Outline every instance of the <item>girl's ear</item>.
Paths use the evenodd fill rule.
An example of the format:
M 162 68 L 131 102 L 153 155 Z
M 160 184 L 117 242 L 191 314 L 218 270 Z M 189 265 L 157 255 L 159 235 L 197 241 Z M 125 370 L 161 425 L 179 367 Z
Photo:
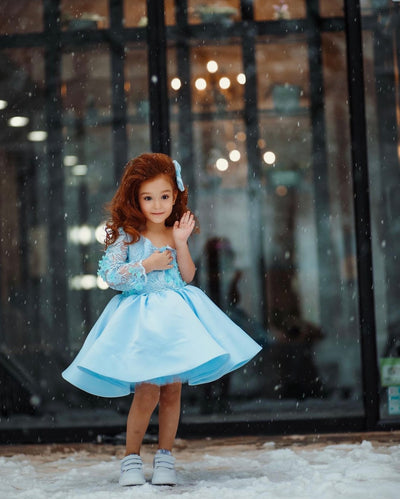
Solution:
M 176 191 L 174 191 L 173 198 L 173 204 L 175 204 L 178 194 L 178 192 Z

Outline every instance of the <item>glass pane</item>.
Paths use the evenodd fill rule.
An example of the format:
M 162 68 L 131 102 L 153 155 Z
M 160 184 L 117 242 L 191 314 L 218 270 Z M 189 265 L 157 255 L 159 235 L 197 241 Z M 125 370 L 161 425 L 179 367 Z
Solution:
M 0 51 L 1 67 L 8 70 L 1 73 L 0 80 L 1 95 L 0 158 L 0 325 L 1 332 L 0 363 L 1 394 L 0 415 L 0 428 L 24 428 L 25 420 L 19 414 L 31 414 L 51 401 L 54 385 L 52 381 L 57 366 L 61 367 L 58 356 L 53 354 L 55 347 L 50 338 L 49 317 L 50 312 L 48 307 L 49 247 L 47 194 L 49 190 L 47 156 L 47 129 L 45 112 L 44 54 L 42 50 L 37 48 L 25 48 Z M 55 362 L 50 366 L 51 358 Z
M 175 0 L 165 0 L 164 2 L 165 16 L 165 23 L 167 26 L 176 24 L 175 13 Z
M 188 0 L 188 19 L 190 24 L 209 23 L 216 25 L 229 26 L 234 22 L 240 20 L 241 16 L 240 11 L 240 0 L 225 0 L 217 2 L 210 0 Z
M 262 342 L 266 342 L 266 331 L 256 316 L 256 300 L 252 300 L 256 271 L 250 262 L 249 241 L 244 240 L 241 230 L 229 230 L 241 226 L 243 222 L 241 214 L 247 211 L 247 191 L 248 165 L 246 150 L 246 129 L 241 111 L 244 104 L 244 77 L 241 45 L 237 39 L 229 39 L 218 45 L 196 41 L 185 47 L 171 48 L 168 53 L 168 65 L 170 88 L 172 156 L 179 159 L 182 164 L 184 180 L 189 184 L 191 195 L 189 205 L 199 216 L 201 232 L 192 238 L 191 248 L 197 269 L 196 283 L 227 313 L 240 325 L 245 323 L 250 334 Z M 183 421 L 192 421 L 201 417 L 209 418 L 210 413 L 230 414 L 234 408 L 235 417 L 240 418 L 240 406 L 247 397 L 255 397 L 258 389 L 251 381 L 256 375 L 259 360 L 254 360 L 244 368 L 212 384 L 199 387 L 185 387 L 183 398 Z M 250 390 L 244 390 L 242 385 L 252 385 Z M 239 307 L 239 286 L 241 298 Z
M 284 20 L 304 18 L 306 14 L 305 0 L 254 0 L 254 17 L 256 21 L 271 20 Z
M 344 33 L 322 33 L 322 47 L 309 47 L 309 36 L 283 34 L 279 36 L 258 37 L 255 49 L 257 84 L 259 165 L 248 156 L 248 141 L 253 140 L 244 120 L 244 80 L 239 84 L 246 62 L 239 39 L 225 39 L 217 46 L 206 40 L 196 40 L 178 48 L 170 47 L 168 55 L 171 115 L 172 155 L 184 159 L 183 173 L 191 192 L 190 205 L 200 219 L 201 232 L 191 242 L 197 268 L 197 282 L 222 309 L 264 346 L 262 353 L 251 363 L 214 384 L 184 391 L 184 421 L 208 419 L 210 413 L 220 414 L 224 419 L 265 418 L 286 419 L 311 417 L 358 416 L 363 414 L 360 359 L 357 286 L 347 95 L 346 43 Z M 228 93 L 221 93 L 218 83 L 220 76 L 227 76 L 232 83 Z M 311 55 L 315 51 L 322 53 L 322 66 Z M 206 68 L 209 61 L 215 61 L 213 74 Z
M 258 89 L 260 109 L 266 109 L 260 116 L 260 145 L 264 163 L 265 187 L 263 206 L 265 228 L 264 251 L 267 273 L 266 282 L 269 324 L 274 341 L 266 355 L 266 365 L 274 366 L 270 378 L 265 380 L 264 389 L 267 397 L 274 398 L 279 412 L 321 415 L 327 410 L 338 415 L 342 410 L 347 415 L 362 414 L 360 362 L 355 263 L 355 251 L 350 162 L 350 145 L 346 92 L 346 51 L 344 34 L 322 34 L 322 69 L 309 60 L 307 38 L 289 36 L 261 39 L 257 47 Z M 319 105 L 319 95 L 311 95 L 311 79 L 323 83 L 324 108 Z M 285 64 L 281 64 L 283 52 Z
M 320 14 L 323 17 L 338 17 L 344 15 L 343 4 L 343 0 L 319 0 L 319 4 Z
M 102 45 L 85 50 L 81 49 L 64 52 L 62 58 L 62 79 L 61 83 L 63 132 L 64 203 L 66 239 L 68 338 L 64 349 L 68 354 L 68 363 L 74 358 L 101 311 L 113 294 L 110 290 L 105 291 L 103 283 L 97 278 L 98 261 L 102 254 L 104 237 L 104 206 L 113 196 L 115 185 L 112 152 L 112 131 L 110 53 Z M 66 417 L 73 417 L 74 410 L 81 405 L 92 409 L 77 416 L 81 423 L 92 414 L 93 409 L 102 410 L 105 424 L 109 424 L 112 419 L 124 424 L 114 411 L 115 405 L 104 399 L 89 396 L 65 382 L 64 391 L 70 398 Z
M 61 18 L 62 28 L 66 30 L 96 29 L 109 28 L 109 21 L 108 0 L 96 0 L 96 3 L 92 0 L 61 0 Z
M 400 321 L 399 306 L 400 292 L 399 288 L 400 276 L 399 256 L 400 206 L 398 193 L 400 184 L 399 156 L 400 152 L 399 131 L 400 126 L 398 73 L 399 63 L 399 35 L 396 23 L 399 5 L 388 1 L 373 2 L 375 9 L 366 13 L 374 16 L 374 30 L 364 27 L 363 41 L 367 128 L 368 140 L 368 163 L 370 182 L 371 216 L 374 274 L 375 312 L 376 318 L 378 361 L 381 366 L 380 414 L 382 418 L 398 418 L 400 414 L 399 396 L 400 376 Z M 366 18 L 362 18 L 364 24 L 371 25 Z
M 135 0 L 134 2 L 131 0 L 124 0 L 124 23 L 125 27 L 143 27 L 147 26 L 147 13 L 146 0 Z
M 32 2 L 32 0 L 20 0 L 17 2 L 14 0 L 2 0 L 1 5 L 3 14 L 0 18 L 0 34 L 4 35 L 11 34 L 20 33 L 39 32 L 43 30 L 43 2 L 39 0 Z
M 96 280 L 97 258 L 100 248 L 95 236 L 97 226 L 101 223 L 99 208 L 104 205 L 113 186 L 111 149 L 111 99 L 109 54 L 105 49 L 100 48 L 86 51 L 65 52 L 62 59 L 62 81 L 64 140 L 65 195 L 67 218 L 68 244 L 67 249 L 69 276 L 70 343 L 74 348 L 80 342 L 83 332 L 88 332 L 93 322 L 92 305 L 97 307 L 98 300 L 102 300 L 104 293 L 98 293 Z M 94 298 L 96 305 L 91 303 Z M 81 324 L 85 324 L 83 331 Z
M 387 0 L 361 0 L 360 5 L 361 11 L 363 15 L 367 15 L 374 14 L 375 10 L 380 7 L 384 7 L 387 2 L 385 1 Z M 398 0 L 392 0 L 395 2 Z
M 127 126 L 128 142 L 128 157 L 132 158 L 146 151 L 150 151 L 149 105 L 148 86 L 148 56 L 146 44 L 129 44 L 126 51 L 125 72 L 125 92 L 127 104 L 128 120 Z
M 307 58 L 308 46 L 305 37 L 299 37 L 291 35 L 286 37 L 267 37 L 259 39 L 256 52 L 258 104 L 260 109 L 267 112 L 281 111 L 287 113 L 292 112 L 296 114 L 302 113 L 307 115 L 309 103 L 309 81 L 310 75 Z
M 194 112 L 206 112 L 221 113 L 239 110 L 243 108 L 244 83 L 245 79 L 243 71 L 241 51 L 240 45 L 236 42 L 233 46 L 215 46 L 211 45 L 202 47 L 193 46 L 191 53 L 191 83 L 193 106 Z

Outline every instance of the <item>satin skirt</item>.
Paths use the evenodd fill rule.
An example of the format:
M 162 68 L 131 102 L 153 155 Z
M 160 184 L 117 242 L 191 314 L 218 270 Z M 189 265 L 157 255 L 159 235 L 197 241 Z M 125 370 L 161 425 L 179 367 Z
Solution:
M 72 363 L 62 374 L 63 378 L 86 392 L 103 397 L 120 397 L 134 392 L 135 385 L 145 382 L 161 385 L 179 381 L 193 385 L 211 382 L 240 367 L 256 355 L 262 348 L 234 323 L 199 289 L 193 286 L 188 285 L 178 290 L 169 289 L 138 295 L 118 295 L 112 298 L 92 329 L 80 351 Z

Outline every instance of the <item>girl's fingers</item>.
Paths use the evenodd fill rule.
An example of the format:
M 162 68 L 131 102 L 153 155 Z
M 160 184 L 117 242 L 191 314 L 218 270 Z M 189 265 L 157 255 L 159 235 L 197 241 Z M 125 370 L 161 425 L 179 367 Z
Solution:
M 187 224 L 189 223 L 190 224 L 193 219 L 194 221 L 194 216 L 189 210 L 182 215 L 180 223 Z

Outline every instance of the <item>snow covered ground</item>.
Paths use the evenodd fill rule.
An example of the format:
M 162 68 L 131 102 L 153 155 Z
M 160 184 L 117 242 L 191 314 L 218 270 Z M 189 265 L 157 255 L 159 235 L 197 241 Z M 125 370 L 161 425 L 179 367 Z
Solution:
M 176 452 L 179 483 L 177 487 L 154 487 L 149 484 L 139 487 L 122 488 L 118 485 L 119 461 L 124 449 L 120 446 L 38 446 L 22 448 L 0 448 L 0 498 L 5 499 L 23 498 L 30 499 L 103 499 L 144 498 L 237 499 L 284 499 L 331 499 L 335 498 L 356 499 L 398 499 L 400 495 L 400 441 L 392 438 L 386 442 L 365 440 L 361 442 L 331 444 L 329 440 L 319 443 L 273 442 L 251 437 L 243 440 L 209 441 L 203 440 L 201 444 L 188 441 L 178 442 Z M 153 445 L 145 445 L 143 451 L 146 478 L 151 478 L 151 461 L 155 449 Z

